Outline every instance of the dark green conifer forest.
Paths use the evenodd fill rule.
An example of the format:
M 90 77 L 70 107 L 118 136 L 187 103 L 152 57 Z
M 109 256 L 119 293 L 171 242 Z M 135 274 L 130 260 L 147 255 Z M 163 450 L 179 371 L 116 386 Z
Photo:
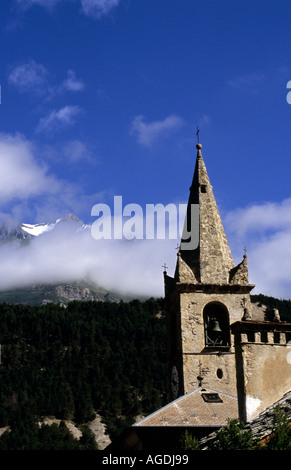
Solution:
M 34 449 L 52 446 L 58 432 L 58 446 L 65 448 L 92 448 L 92 440 L 88 439 L 80 443 L 69 440 L 64 429 L 47 429 L 44 425 L 40 430 L 36 425 L 38 418 L 45 416 L 53 416 L 62 420 L 69 419 L 79 425 L 92 421 L 95 412 L 101 415 L 112 439 L 133 422 L 136 416 L 149 413 L 165 404 L 166 389 L 165 322 L 159 300 L 151 299 L 143 302 L 138 300 L 117 303 L 105 302 L 70 302 L 67 308 L 51 303 L 41 307 L 5 304 L 0 304 L 0 332 L 1 354 L 0 377 L 0 427 L 9 426 L 11 432 L 4 433 L 0 439 L 0 449 Z M 63 430 L 64 443 L 60 438 Z
M 94 438 L 87 425 L 98 412 L 107 427 L 110 438 L 114 439 L 140 415 L 146 415 L 166 404 L 167 391 L 166 330 L 165 318 L 161 299 L 151 299 L 144 301 L 119 302 L 71 301 L 66 308 L 51 302 L 41 307 L 18 304 L 0 303 L 0 340 L 1 348 L 0 381 L 0 428 L 9 427 L 0 437 L 0 450 L 91 450 L 96 449 Z M 268 307 L 267 312 L 273 307 L 279 308 L 282 321 L 291 321 L 291 301 L 280 300 L 259 295 L 251 297 L 253 301 L 262 303 Z M 63 421 L 69 419 L 82 429 L 82 437 L 78 440 L 69 432 Z M 60 425 L 37 425 L 41 417 L 54 417 L 62 421 Z

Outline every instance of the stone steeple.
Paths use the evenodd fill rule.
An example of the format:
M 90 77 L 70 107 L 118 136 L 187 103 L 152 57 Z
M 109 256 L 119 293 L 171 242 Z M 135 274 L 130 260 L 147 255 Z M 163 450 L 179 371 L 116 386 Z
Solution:
M 246 320 L 251 312 L 251 304 L 250 293 L 254 286 L 249 284 L 247 256 L 235 267 L 201 151 L 202 146 L 198 142 L 196 163 L 187 208 L 187 215 L 182 236 L 174 277 L 170 277 L 164 271 L 165 291 L 165 306 L 167 322 L 167 350 L 173 397 L 190 392 L 197 385 L 202 375 L 205 379 L 205 385 L 225 393 L 236 395 L 236 375 L 233 337 L 230 333 L 230 325 L 238 321 Z
M 197 155 L 195 169 L 188 202 L 187 213 L 184 230 L 182 236 L 181 248 L 178 257 L 175 278 L 180 281 L 201 284 L 228 284 L 230 279 L 230 273 L 234 268 L 234 263 L 221 219 L 201 151 L 202 145 L 197 143 Z M 189 233 L 196 238 L 196 242 L 193 248 L 189 245 Z M 196 207 L 199 211 L 199 216 L 196 208 L 196 217 L 191 216 L 191 208 Z

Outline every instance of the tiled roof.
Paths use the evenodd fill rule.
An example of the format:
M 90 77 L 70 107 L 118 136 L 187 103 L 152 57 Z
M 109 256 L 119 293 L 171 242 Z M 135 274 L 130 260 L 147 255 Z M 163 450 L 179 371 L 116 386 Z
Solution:
M 133 425 L 136 427 L 164 427 L 168 426 L 191 427 L 218 427 L 226 425 L 228 418 L 234 419 L 238 419 L 238 404 L 237 397 L 203 387 L 198 387 L 193 390 L 146 417 Z M 208 396 L 211 401 L 206 401 Z
M 291 422 L 291 390 L 280 399 L 280 400 L 273 404 L 261 413 L 255 418 L 249 422 L 245 424 L 245 430 L 251 431 L 253 438 L 257 438 L 261 440 L 269 436 L 272 432 L 274 425 L 274 411 L 278 405 L 287 415 L 287 419 Z M 212 432 L 212 433 L 204 437 L 199 441 L 199 445 L 202 450 L 208 449 L 212 443 L 216 440 L 217 436 L 217 432 Z

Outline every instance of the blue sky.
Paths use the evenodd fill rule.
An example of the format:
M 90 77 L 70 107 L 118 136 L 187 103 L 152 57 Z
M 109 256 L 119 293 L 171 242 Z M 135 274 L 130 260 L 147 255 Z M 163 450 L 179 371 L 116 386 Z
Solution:
M 291 77 L 291 3 L 287 0 L 220 0 L 69 0 L 3 0 L 0 6 L 0 74 L 1 94 L 0 117 L 0 159 L 2 167 L 0 178 L 0 198 L 2 219 L 8 215 L 27 223 L 46 222 L 73 212 L 86 223 L 92 223 L 91 209 L 94 204 L 102 202 L 112 206 L 114 195 L 122 195 L 124 204 L 186 203 L 196 157 L 196 125 L 200 128 L 202 151 L 235 260 L 240 262 L 245 244 L 248 249 L 251 279 L 264 294 L 290 298 L 291 287 L 290 263 L 291 209 L 290 181 L 291 107 L 287 100 L 287 84 Z M 172 271 L 175 263 L 175 248 L 164 243 L 164 250 L 151 248 L 154 257 L 146 270 L 147 276 L 160 283 L 161 265 L 165 260 Z

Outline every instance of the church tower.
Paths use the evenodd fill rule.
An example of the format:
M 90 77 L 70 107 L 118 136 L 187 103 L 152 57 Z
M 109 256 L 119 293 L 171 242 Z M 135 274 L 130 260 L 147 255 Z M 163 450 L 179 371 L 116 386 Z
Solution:
M 254 286 L 249 284 L 247 258 L 245 254 L 241 263 L 235 266 L 233 260 L 201 151 L 202 145 L 197 143 L 197 156 L 193 179 L 190 189 L 186 218 L 180 246 L 177 256 L 177 262 L 174 277 L 170 277 L 164 271 L 165 293 L 165 306 L 167 317 L 167 327 L 169 374 L 171 382 L 172 399 L 187 393 L 203 383 L 208 388 L 236 396 L 236 371 L 233 334 L 231 334 L 230 325 L 235 322 L 247 319 L 250 311 L 250 292 Z

